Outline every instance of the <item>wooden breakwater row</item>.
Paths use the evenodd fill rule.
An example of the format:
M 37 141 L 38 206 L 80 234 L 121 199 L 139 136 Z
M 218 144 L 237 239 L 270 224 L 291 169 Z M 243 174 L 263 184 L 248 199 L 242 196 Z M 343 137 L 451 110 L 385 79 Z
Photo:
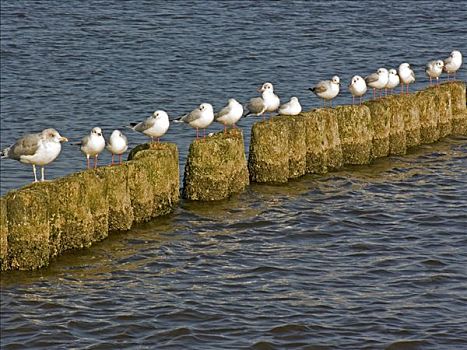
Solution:
M 374 159 L 391 155 L 404 155 L 408 148 L 434 142 L 447 135 L 467 135 L 466 88 L 464 82 L 450 82 L 408 95 L 392 95 L 381 99 L 369 101 L 361 105 L 349 105 L 332 108 L 322 108 L 309 111 L 293 117 L 283 116 L 274 117 L 269 121 L 257 122 L 252 129 L 248 166 L 251 181 L 266 183 L 282 183 L 305 174 L 326 172 L 338 169 L 344 165 L 357 165 L 370 164 Z
M 246 160 L 242 132 L 237 129 L 192 142 L 184 172 L 183 195 L 186 199 L 208 201 L 226 198 L 245 189 L 250 182 L 280 183 L 311 173 L 319 174 L 338 169 L 346 164 L 369 164 L 374 159 L 390 155 L 403 155 L 411 147 L 432 142 L 451 134 L 467 135 L 466 88 L 464 82 L 451 82 L 408 95 L 394 95 L 360 105 L 317 109 L 294 116 L 281 116 L 255 123 L 252 128 L 249 159 Z M 145 144 L 137 147 L 129 153 L 129 161 L 120 166 L 104 167 L 73 174 L 57 180 L 32 184 L 10 192 L 0 199 L 0 264 L 2 270 L 18 269 L 29 270 L 47 266 L 50 260 L 64 251 L 86 247 L 105 238 L 110 231 L 127 230 L 135 223 L 147 221 L 172 211 L 179 201 L 179 183 L 178 150 L 175 144 Z

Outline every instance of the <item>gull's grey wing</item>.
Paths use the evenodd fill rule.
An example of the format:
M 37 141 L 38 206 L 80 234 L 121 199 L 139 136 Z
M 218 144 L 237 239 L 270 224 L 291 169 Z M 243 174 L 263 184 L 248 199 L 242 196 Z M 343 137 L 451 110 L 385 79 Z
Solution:
M 21 156 L 30 155 L 34 155 L 38 148 L 41 137 L 41 133 L 34 134 L 28 134 L 20 138 L 10 149 L 8 153 L 8 157 L 19 161 Z
M 415 75 L 413 70 L 411 70 L 411 75 L 415 82 Z
M 315 85 L 312 89 L 313 92 L 317 93 L 321 93 L 326 91 L 329 87 L 329 81 L 320 81 L 319 83 Z
M 186 123 L 190 123 L 200 118 L 201 116 L 201 111 L 197 108 L 194 110 L 182 117 L 181 118 L 180 120 Z
M 262 98 L 260 97 L 256 97 L 251 99 L 250 99 L 246 107 L 247 110 L 251 113 L 256 114 L 262 112 L 264 108 L 264 102 Z
M 128 140 L 126 136 L 126 134 L 125 136 L 122 132 L 121 135 L 124 140 L 126 144 L 128 144 Z
M 143 132 L 148 129 L 152 127 L 154 124 L 154 119 L 150 117 L 134 126 L 134 130 L 139 132 Z
M 216 120 L 226 115 L 230 112 L 230 109 L 228 105 L 226 106 L 219 111 L 219 112 L 215 114 L 215 120 Z
M 379 75 L 377 73 L 373 73 L 369 75 L 370 76 L 365 77 L 365 82 L 368 83 L 366 84 L 375 82 L 379 79 Z
M 83 137 L 80 143 L 77 144 L 81 146 L 86 146 L 89 142 L 90 137 L 89 135 L 85 135 L 87 136 Z
M 450 64 L 452 60 L 452 57 L 450 56 L 444 60 L 444 67 L 446 64 Z

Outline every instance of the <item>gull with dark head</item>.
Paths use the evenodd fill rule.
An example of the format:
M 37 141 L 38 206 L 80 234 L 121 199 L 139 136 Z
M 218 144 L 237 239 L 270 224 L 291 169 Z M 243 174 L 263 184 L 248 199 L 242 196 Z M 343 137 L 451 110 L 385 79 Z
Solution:
M 444 66 L 444 62 L 441 60 L 432 60 L 427 63 L 425 68 L 425 72 L 426 74 L 429 78 L 430 82 L 430 87 L 432 84 L 432 79 L 436 77 L 437 85 L 439 85 L 439 78 L 443 71 Z
M 355 97 L 359 97 L 360 101 L 360 105 L 362 101 L 362 97 L 367 91 L 367 86 L 365 81 L 361 76 L 357 75 L 356 75 L 354 76 L 353 76 L 350 83 L 348 87 L 352 95 L 352 104 L 354 104 Z
M 389 72 L 388 83 L 387 83 L 385 88 L 392 92 L 400 83 L 400 79 L 396 69 L 390 69 Z
M 102 131 L 100 127 L 94 127 L 91 131 L 89 135 L 85 136 L 82 140 L 78 145 L 80 145 L 81 152 L 86 156 L 87 160 L 87 168 L 90 169 L 90 157 L 94 157 L 94 169 L 97 168 L 98 156 L 105 148 L 105 140 Z
M 120 130 L 114 130 L 111 135 L 107 143 L 106 147 L 108 151 L 112 154 L 111 159 L 111 165 L 114 165 L 114 155 L 118 155 L 119 160 L 119 164 L 122 164 L 122 154 L 126 151 L 128 147 L 128 143 L 127 138 Z
M 450 74 L 454 74 L 454 80 L 456 77 L 456 72 L 458 71 L 462 64 L 462 55 L 460 51 L 456 50 L 452 51 L 449 57 L 444 60 L 444 70 L 448 75 L 448 79 L 449 81 Z
M 382 92 L 381 91 L 385 88 L 387 83 L 388 83 L 389 75 L 388 70 L 385 68 L 379 68 L 376 72 L 369 75 L 365 77 L 365 81 L 368 86 L 372 88 L 373 88 L 373 98 L 376 98 L 376 89 L 378 89 L 380 93 L 380 97 L 382 96 Z
M 263 116 L 264 120 L 264 114 L 268 112 L 271 113 L 277 111 L 280 105 L 280 100 L 278 96 L 274 92 L 274 88 L 272 83 L 266 81 L 257 91 L 261 93 L 261 97 L 257 97 L 250 99 L 245 108 L 247 112 L 246 111 L 245 117 L 251 114 L 257 116 Z
M 1 158 L 8 158 L 13 159 L 25 164 L 31 164 L 33 168 L 34 180 L 37 183 L 36 165 L 41 166 L 41 181 L 44 181 L 44 167 L 52 162 L 57 158 L 61 151 L 61 142 L 68 142 L 68 139 L 60 135 L 58 131 L 52 128 L 48 128 L 39 133 L 29 134 L 25 135 L 19 139 L 12 145 L 4 149 L 1 153 Z
M 226 131 L 228 126 L 233 126 L 235 129 L 237 123 L 243 114 L 243 107 L 238 101 L 233 98 L 230 98 L 227 105 L 214 115 L 215 121 L 224 124 L 224 134 Z
M 293 96 L 287 103 L 283 104 L 280 106 L 278 111 L 279 115 L 287 115 L 294 116 L 300 114 L 302 110 L 302 107 L 297 97 Z
M 325 80 L 321 81 L 314 86 L 308 89 L 314 93 L 314 94 L 323 99 L 323 103 L 325 106 L 325 101 L 328 100 L 330 101 L 330 105 L 332 108 L 332 99 L 336 97 L 339 93 L 340 89 L 340 78 L 337 76 L 333 76 L 331 80 Z
M 170 123 L 168 115 L 165 111 L 161 110 L 156 110 L 152 115 L 145 120 L 141 122 L 137 123 L 131 123 L 128 127 L 133 130 L 141 133 L 151 138 L 151 141 L 154 142 L 154 138 L 156 138 L 158 143 L 160 139 L 167 131 L 169 129 Z
M 213 122 L 214 118 L 214 114 L 212 105 L 208 103 L 203 103 L 189 113 L 184 115 L 174 121 L 179 123 L 183 122 L 188 124 L 192 127 L 196 129 L 196 139 L 200 138 L 199 137 L 199 129 L 203 129 L 204 139 L 205 137 L 205 129 Z
M 400 79 L 401 85 L 401 93 L 402 93 L 404 89 L 404 85 L 405 83 L 407 87 L 406 92 L 408 95 L 409 91 L 409 84 L 415 82 L 415 75 L 409 63 L 401 63 L 398 69 L 398 74 Z

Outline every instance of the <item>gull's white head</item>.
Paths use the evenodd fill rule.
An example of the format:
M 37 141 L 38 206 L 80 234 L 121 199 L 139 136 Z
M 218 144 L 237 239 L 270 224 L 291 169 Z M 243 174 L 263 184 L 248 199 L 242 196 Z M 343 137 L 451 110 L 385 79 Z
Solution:
M 390 69 L 389 71 L 389 75 L 397 75 L 398 74 L 396 70 L 397 69 Z
M 332 83 L 336 84 L 340 84 L 340 78 L 337 76 L 333 76 L 331 80 L 332 82 Z
M 238 103 L 237 102 L 234 98 L 229 98 L 228 101 L 229 106 L 230 105 Z
M 43 138 L 57 143 L 62 142 L 66 142 L 69 140 L 65 137 L 62 137 L 57 130 L 53 129 L 54 128 L 50 128 L 42 131 L 42 136 Z
M 440 68 L 440 69 L 444 67 L 444 62 L 441 60 L 436 60 L 435 65 L 436 67 Z
M 199 109 L 201 112 L 212 111 L 213 111 L 213 108 L 211 104 L 207 103 L 202 103 L 201 105 L 200 103 Z
M 95 135 L 99 137 L 103 136 L 102 135 L 102 131 L 100 127 L 94 127 L 91 131 L 91 135 Z
M 118 137 L 122 137 L 123 135 L 121 131 L 117 129 L 115 131 L 114 129 L 111 135 L 111 138 Z
M 460 51 L 456 50 L 455 50 L 451 52 L 450 57 L 457 59 L 462 58 L 462 55 Z
M 259 92 L 263 92 L 267 91 L 272 92 L 274 91 L 273 84 L 269 82 L 267 82 L 263 84 L 258 91 Z
M 298 102 L 298 98 L 294 96 L 292 97 L 291 97 L 290 101 L 294 102 Z
M 380 68 L 377 70 L 377 74 L 380 75 L 387 75 L 389 74 L 387 69 L 385 68 Z
M 401 65 L 400 63 L 399 69 L 409 69 L 411 68 L 409 63 L 402 63 Z
M 159 120 L 163 118 L 168 118 L 168 116 L 166 112 L 162 110 L 158 110 L 154 112 L 152 116 L 154 119 Z
M 361 76 L 357 75 L 353 76 L 351 80 L 351 84 L 349 85 L 356 84 L 363 81 L 364 82 L 363 78 Z

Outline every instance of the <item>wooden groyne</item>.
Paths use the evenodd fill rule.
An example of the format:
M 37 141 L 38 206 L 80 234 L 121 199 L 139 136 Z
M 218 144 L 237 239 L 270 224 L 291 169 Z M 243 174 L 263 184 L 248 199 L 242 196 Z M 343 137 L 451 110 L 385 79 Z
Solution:
M 242 132 L 237 129 L 218 133 L 203 140 L 195 140 L 190 147 L 184 174 L 183 197 L 190 200 L 212 201 L 226 198 L 245 189 L 250 181 L 261 183 L 283 183 L 307 174 L 320 174 L 339 169 L 344 165 L 370 164 L 375 159 L 392 155 L 404 155 L 411 147 L 434 142 L 447 135 L 467 135 L 466 87 L 464 81 L 446 83 L 407 95 L 393 95 L 354 106 L 339 106 L 335 108 L 320 108 L 304 112 L 297 116 L 278 116 L 266 121 L 257 122 L 252 126 L 249 158 L 247 163 Z M 135 223 L 142 222 L 170 213 L 178 203 L 180 195 L 178 150 L 175 144 L 142 144 L 131 151 L 127 162 L 122 165 L 88 170 L 51 181 L 34 183 L 0 197 L 0 263 L 2 271 L 11 269 L 30 270 L 46 266 L 56 256 L 67 250 L 83 248 L 103 239 L 112 231 L 127 230 Z
M 431 143 L 449 135 L 467 135 L 466 87 L 464 82 L 454 81 L 431 87 L 419 92 L 406 95 L 393 95 L 356 105 L 339 106 L 335 108 L 320 108 L 305 112 L 295 117 L 279 116 L 267 121 L 258 122 L 253 125 L 248 166 L 251 181 L 263 183 L 282 183 L 306 173 L 319 174 L 338 169 L 344 165 L 357 165 L 370 164 L 374 159 L 391 155 L 405 155 L 408 149 L 424 144 Z M 305 168 L 300 160 L 305 158 Z

